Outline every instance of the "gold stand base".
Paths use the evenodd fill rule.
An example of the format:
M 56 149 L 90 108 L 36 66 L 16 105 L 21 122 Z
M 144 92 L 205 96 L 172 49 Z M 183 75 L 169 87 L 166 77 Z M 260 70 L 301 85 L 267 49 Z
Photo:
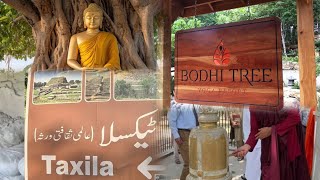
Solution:
M 187 176 L 186 180 L 231 180 L 232 178 L 232 177 L 231 173 L 228 172 L 226 176 L 221 178 L 208 177 L 204 177 L 203 179 L 203 177 L 199 177 L 193 176 L 190 174 Z

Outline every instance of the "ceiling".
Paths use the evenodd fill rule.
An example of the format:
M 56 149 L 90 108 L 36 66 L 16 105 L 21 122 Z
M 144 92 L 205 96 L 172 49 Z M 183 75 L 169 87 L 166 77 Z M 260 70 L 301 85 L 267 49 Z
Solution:
M 275 0 L 173 0 L 171 1 L 172 5 L 172 14 L 174 19 L 177 17 L 185 17 L 194 16 L 196 11 L 196 15 L 205 14 L 220 11 L 236 8 L 242 7 L 259 4 L 268 2 L 277 1 Z

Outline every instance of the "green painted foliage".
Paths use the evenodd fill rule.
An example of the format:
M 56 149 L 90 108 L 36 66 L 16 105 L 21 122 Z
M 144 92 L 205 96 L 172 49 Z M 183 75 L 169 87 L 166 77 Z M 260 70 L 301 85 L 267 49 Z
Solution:
M 150 77 L 147 77 L 140 82 L 140 83 L 142 86 L 144 92 L 144 96 L 145 95 L 150 98 L 152 99 L 156 98 L 160 98 L 158 97 L 157 97 L 159 89 L 159 85 L 158 85 L 159 83 L 156 77 L 152 76 L 148 76 Z
M 35 43 L 32 34 L 32 30 L 31 28 L 24 19 L 19 13 L 9 6 L 0 1 L 0 61 L 3 60 L 5 55 L 9 55 L 17 59 L 25 59 L 34 56 L 35 48 Z
M 115 97 L 116 95 L 117 99 L 130 98 L 135 98 L 136 96 L 136 94 L 130 83 L 128 83 L 124 80 L 118 80 L 117 82 L 116 80 L 115 87 Z

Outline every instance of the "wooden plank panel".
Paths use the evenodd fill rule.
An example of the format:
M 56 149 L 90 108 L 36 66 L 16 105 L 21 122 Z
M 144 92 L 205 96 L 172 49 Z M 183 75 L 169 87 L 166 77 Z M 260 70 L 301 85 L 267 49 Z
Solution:
M 165 0 L 164 3 L 164 13 L 169 14 L 170 12 L 170 16 L 167 17 L 171 19 L 170 23 L 171 22 L 172 23 L 178 18 L 176 17 L 181 17 L 183 16 L 184 6 L 182 1 L 173 0 L 167 1 L 169 0 Z M 168 35 L 171 37 L 171 34 Z M 166 12 L 167 11 L 169 12 Z
M 300 94 L 300 105 L 306 107 L 314 107 L 317 105 L 316 90 L 316 73 L 315 54 L 314 35 L 314 31 L 313 4 L 312 0 L 308 3 L 304 0 L 297 0 L 297 4 L 298 38 L 298 46 L 299 60 Z
M 213 12 L 211 8 L 208 4 L 204 4 L 197 6 L 196 13 L 196 15 L 206 14 L 207 13 L 211 13 Z M 195 8 L 193 7 L 189 8 L 185 8 L 183 12 L 183 17 L 194 16 L 195 14 Z
M 217 2 L 213 3 L 212 6 L 214 10 L 214 12 L 226 10 L 243 7 L 247 6 L 247 4 L 242 2 L 241 0 L 223 0 L 225 1 Z M 209 6 L 206 6 L 202 5 L 198 7 L 197 8 L 197 15 L 211 13 L 213 12 Z M 185 17 L 194 16 L 194 8 L 185 8 L 184 11 L 183 16 L 181 17 Z M 250 5 L 253 5 L 265 3 L 275 1 L 277 0 L 250 0 Z M 194 5 L 194 1 L 192 0 L 190 1 L 186 1 L 186 4 L 185 2 L 184 7 L 189 7 L 187 6 Z M 207 1 L 210 2 L 210 1 L 211 0 Z
M 283 99 L 282 86 L 282 70 L 281 49 L 280 20 L 277 18 L 266 18 L 262 19 L 208 27 L 176 32 L 176 50 L 175 55 L 176 61 L 175 74 L 176 100 L 180 102 L 203 104 L 214 104 L 218 103 L 229 104 L 244 104 L 274 107 L 278 107 L 282 106 Z
M 243 5 L 247 5 L 247 0 L 223 0 L 222 1 L 223 4 L 229 4 L 236 3 L 234 4 L 242 3 Z M 197 0 L 197 4 L 212 3 L 218 2 L 221 1 L 221 0 Z M 183 0 L 184 6 L 184 7 L 193 6 L 195 4 L 195 0 Z M 250 0 L 250 4 L 253 5 L 251 4 L 263 3 L 275 1 L 276 0 Z M 180 1 L 182 0 L 178 0 L 176 1 Z
M 201 4 L 210 3 L 218 1 L 226 1 L 224 0 L 197 0 L 196 4 Z M 184 7 L 187 7 L 195 5 L 195 0 L 183 0 L 184 4 Z
M 211 4 L 217 2 L 221 2 L 225 0 L 209 0 L 211 1 L 205 0 L 197 0 L 197 2 L 193 1 L 192 3 L 192 1 L 189 3 L 185 4 L 185 6 L 183 7 L 187 8 L 196 6 L 205 5 Z

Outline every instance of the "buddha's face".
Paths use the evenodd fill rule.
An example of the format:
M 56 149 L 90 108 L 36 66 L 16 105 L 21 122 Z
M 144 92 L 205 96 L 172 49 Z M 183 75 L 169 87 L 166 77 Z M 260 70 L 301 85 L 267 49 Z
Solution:
M 96 12 L 87 12 L 85 15 L 84 20 L 85 26 L 89 29 L 98 29 L 99 27 L 102 23 L 103 18 L 101 14 L 102 13 Z

